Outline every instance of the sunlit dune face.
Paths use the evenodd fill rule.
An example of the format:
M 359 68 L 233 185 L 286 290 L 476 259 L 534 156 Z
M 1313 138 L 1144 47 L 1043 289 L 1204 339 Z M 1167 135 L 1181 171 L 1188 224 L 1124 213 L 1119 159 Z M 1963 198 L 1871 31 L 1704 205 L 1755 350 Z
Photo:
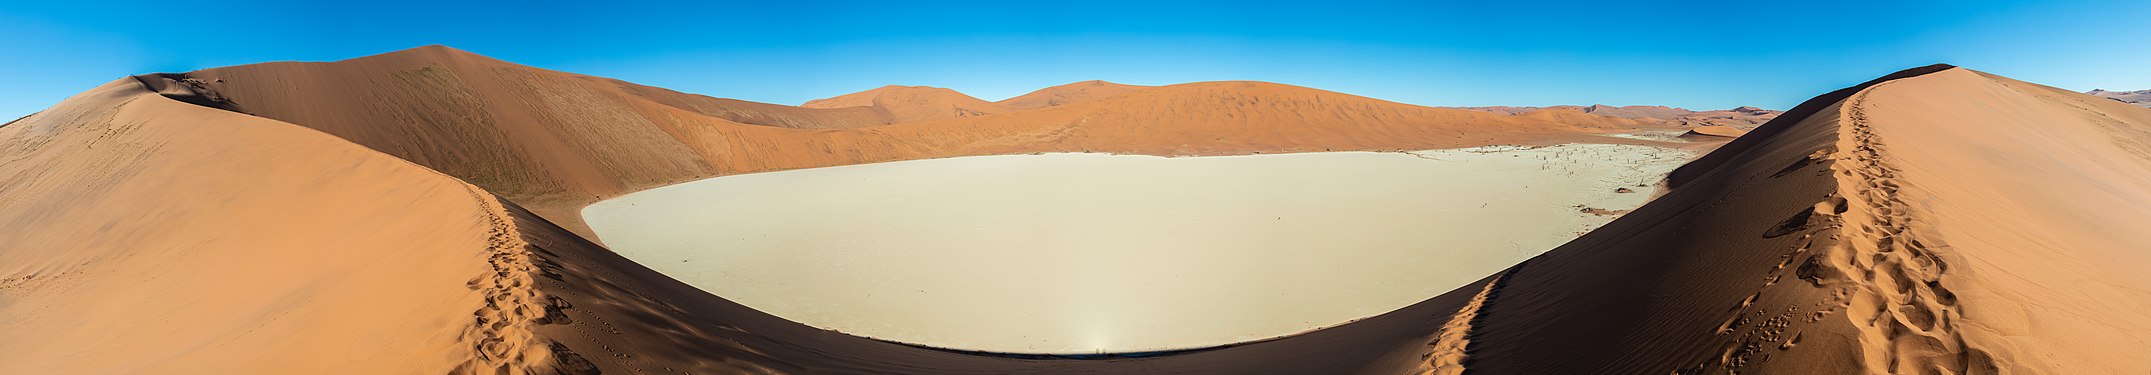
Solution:
M 1184 158 L 1082 154 L 984 156 L 862 165 L 721 177 L 638 192 L 586 208 L 585 217 L 607 245 L 630 258 L 722 297 L 808 325 L 887 340 L 969 350 L 1029 353 L 1136 352 L 1204 347 L 1292 334 L 1386 312 L 1458 287 L 1560 244 L 1647 199 L 1647 186 L 1689 156 L 1686 152 L 1641 146 L 1568 145 L 1533 149 L 1484 149 L 1389 153 L 1355 152 Z

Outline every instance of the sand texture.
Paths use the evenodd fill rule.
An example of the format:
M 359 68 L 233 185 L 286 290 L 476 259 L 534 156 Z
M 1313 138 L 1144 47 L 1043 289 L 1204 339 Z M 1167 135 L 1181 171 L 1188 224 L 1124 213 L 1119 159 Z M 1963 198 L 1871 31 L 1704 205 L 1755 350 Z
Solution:
M 584 216 L 608 246 L 630 259 L 726 298 L 788 319 L 857 335 L 936 347 L 1014 353 L 1089 354 L 1189 349 L 1283 336 L 1387 312 L 1475 281 L 1562 243 L 1644 203 L 1654 183 L 1691 156 L 1680 150 L 1634 145 L 1574 144 L 1532 148 L 1485 148 L 1382 153 L 1342 152 L 1182 158 L 1094 154 L 1003 155 L 883 163 L 719 177 L 633 193 L 586 207 Z
M 1147 154 L 1220 154 L 1347 149 L 1432 149 L 1454 144 L 1559 139 L 1548 134 L 1619 123 L 1582 112 L 1538 111 L 1521 115 L 1416 107 L 1289 86 L 1236 82 L 1166 86 L 1070 104 L 984 116 L 857 128 L 831 125 L 819 130 L 741 122 L 708 114 L 724 102 L 690 96 L 653 99 L 616 81 L 518 67 L 438 47 L 330 64 L 269 64 L 116 80 L 0 130 L 0 373 L 1116 373 L 1997 373 L 2130 374 L 2151 371 L 2142 336 L 2151 331 L 2150 265 L 2151 111 L 2120 102 L 1947 66 L 1917 68 L 1817 97 L 1672 172 L 1667 193 L 1609 224 L 1515 266 L 1392 312 L 1304 334 L 1207 350 L 1136 357 L 1023 357 L 937 350 L 867 339 L 780 319 L 669 278 L 552 224 L 599 197 L 724 174 L 938 157 L 1083 148 Z M 523 208 L 522 198 L 551 208 L 543 217 Z M 665 103 L 702 102 L 702 111 Z M 825 116 L 877 116 L 854 110 Z
M 526 328 L 510 322 L 522 307 L 494 291 L 499 283 L 486 259 L 497 243 L 483 209 L 492 196 L 454 179 L 306 128 L 166 99 L 132 79 L 122 79 L 79 95 L 46 111 L 0 129 L 0 247 L 0 333 L 0 373 L 434 373 L 530 363 L 547 358 Z

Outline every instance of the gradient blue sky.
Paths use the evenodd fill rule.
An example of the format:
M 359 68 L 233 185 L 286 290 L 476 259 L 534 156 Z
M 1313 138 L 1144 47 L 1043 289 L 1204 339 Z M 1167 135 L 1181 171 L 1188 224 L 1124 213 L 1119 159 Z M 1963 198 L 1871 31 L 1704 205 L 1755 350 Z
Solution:
M 624 1 L 532 1 L 492 4 L 439 1 L 374 1 L 357 5 L 232 1 L 180 6 L 145 3 L 12 0 L 0 4 L 0 68 L 9 74 L 0 88 L 0 118 L 26 115 L 93 86 L 133 73 L 186 70 L 267 61 L 343 59 L 429 44 L 444 44 L 510 61 L 546 68 L 603 76 L 707 95 L 789 104 L 892 84 L 944 86 L 993 101 L 1047 86 L 1090 79 L 1149 85 L 1216 80 L 1258 80 L 1300 85 L 1416 104 L 1447 106 L 1580 104 L 1665 105 L 1712 109 L 1748 105 L 1782 109 L 1820 93 L 1909 67 L 1941 61 L 2072 90 L 2151 88 L 2151 41 L 2141 29 L 2151 18 L 2151 1 L 1779 1 L 1733 2 L 1494 1 L 1365 3 L 1338 1 L 1172 3 L 1161 1 L 1008 1 L 965 3 L 823 1 L 680 5 Z

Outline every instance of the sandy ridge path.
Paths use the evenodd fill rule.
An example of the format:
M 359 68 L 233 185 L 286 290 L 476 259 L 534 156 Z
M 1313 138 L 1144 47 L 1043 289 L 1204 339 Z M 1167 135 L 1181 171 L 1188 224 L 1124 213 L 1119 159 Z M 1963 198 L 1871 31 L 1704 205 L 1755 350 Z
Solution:
M 1428 343 L 1431 348 L 1429 352 L 1421 356 L 1426 362 L 1416 373 L 1424 375 L 1460 375 L 1466 373 L 1471 346 L 1470 341 L 1472 335 L 1484 333 L 1472 331 L 1486 316 L 1480 313 L 1484 307 L 1492 303 L 1506 286 L 1506 280 L 1524 268 L 1526 261 L 1498 274 L 1483 286 L 1479 292 L 1463 307 L 1456 312 L 1441 328 L 1436 340 Z
M 1893 214 L 1911 218 L 1879 227 L 1904 226 L 1895 246 L 1924 248 L 1943 261 L 1930 266 L 1916 256 L 1897 263 L 1875 258 L 1878 278 L 1889 278 L 1891 268 L 1903 268 L 1910 281 L 1895 285 L 1904 295 L 1884 293 L 1882 315 L 1870 335 L 1896 338 L 1892 346 L 1911 350 L 1899 362 L 1955 347 L 1960 338 L 1973 352 L 1964 361 L 1973 365 L 1988 359 L 2004 373 L 2142 373 L 2151 369 L 2151 358 L 2140 355 L 2151 343 L 2143 334 L 2151 331 L 2151 275 L 2141 271 L 2151 262 L 2151 231 L 2143 230 L 2151 214 L 2151 176 L 2151 111 L 2078 93 L 1969 70 L 1958 70 L 1894 83 L 1866 92 L 1858 109 L 1880 160 L 1892 168 L 1886 183 L 1873 189 Z M 1933 309 L 1937 329 L 1923 331 L 1920 309 Z M 1929 355 L 1935 362 L 1957 362 L 1955 357 Z M 1909 329 L 1889 320 L 1906 319 L 1892 315 L 1906 315 Z M 1929 279 L 1937 289 L 1922 290 Z
M 2000 370 L 1986 351 L 1968 343 L 1955 327 L 1962 318 L 1955 295 L 1942 283 L 1949 266 L 1942 253 L 1949 248 L 1929 248 L 1937 240 L 1927 239 L 1912 228 L 1919 219 L 1901 196 L 1899 168 L 1889 164 L 1885 145 L 1878 138 L 1866 113 L 1868 93 L 1890 84 L 1884 83 L 1847 99 L 1841 145 L 1831 169 L 1843 182 L 1837 196 L 1816 205 L 1816 216 L 1833 210 L 1837 235 L 1858 241 L 1843 241 L 1826 248 L 1825 261 L 1814 257 L 1800 267 L 1806 277 L 1834 276 L 1838 281 L 1849 281 L 1847 315 L 1858 327 L 1867 368 L 1899 373 L 1946 371 L 1953 373 L 1996 373 Z
M 533 330 L 534 325 L 559 321 L 548 317 L 549 312 L 557 311 L 562 301 L 550 299 L 539 292 L 532 274 L 542 271 L 532 262 L 531 246 L 522 239 L 522 232 L 496 198 L 473 185 L 465 184 L 465 188 L 481 210 L 480 214 L 487 223 L 487 263 L 491 271 L 472 280 L 469 287 L 484 295 L 485 306 L 473 313 L 475 321 L 462 335 L 462 340 L 470 344 L 474 355 L 457 371 L 475 374 L 518 374 L 537 373 L 536 368 L 551 368 L 564 364 L 568 367 L 588 367 L 582 358 L 553 345 L 545 345 Z
M 275 373 L 308 372 L 512 374 L 588 372 L 588 362 L 535 331 L 538 326 L 566 323 L 556 312 L 566 304 L 539 291 L 533 281 L 545 273 L 504 202 L 474 185 L 303 127 L 177 101 L 158 88 L 165 77 L 136 77 L 112 82 L 0 129 L 0 218 L 0 306 L 0 358 L 0 373 Z

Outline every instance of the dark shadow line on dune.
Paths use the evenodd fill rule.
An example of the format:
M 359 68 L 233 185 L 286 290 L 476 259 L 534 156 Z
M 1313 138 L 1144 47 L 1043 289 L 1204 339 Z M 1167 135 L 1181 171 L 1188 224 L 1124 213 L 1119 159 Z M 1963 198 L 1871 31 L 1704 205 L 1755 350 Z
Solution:
M 1721 146 L 1715 151 L 1698 158 L 1672 171 L 1667 178 L 1667 188 L 1676 188 L 1694 181 L 1740 155 L 1752 150 L 1757 145 L 1791 128 L 1796 124 L 1845 99 L 1871 86 L 1889 81 L 1920 76 L 1955 68 L 1953 65 L 1939 63 L 1900 71 L 1853 86 L 1833 91 L 1807 100 L 1751 131 Z
M 34 112 L 3 124 L 0 124 L 0 128 L 4 128 L 10 125 L 14 124 L 30 117 L 35 116 L 43 111 L 38 112 Z
M 234 103 L 199 80 L 184 73 L 152 73 L 130 76 L 146 89 L 168 98 L 194 105 L 251 115 L 241 109 Z

